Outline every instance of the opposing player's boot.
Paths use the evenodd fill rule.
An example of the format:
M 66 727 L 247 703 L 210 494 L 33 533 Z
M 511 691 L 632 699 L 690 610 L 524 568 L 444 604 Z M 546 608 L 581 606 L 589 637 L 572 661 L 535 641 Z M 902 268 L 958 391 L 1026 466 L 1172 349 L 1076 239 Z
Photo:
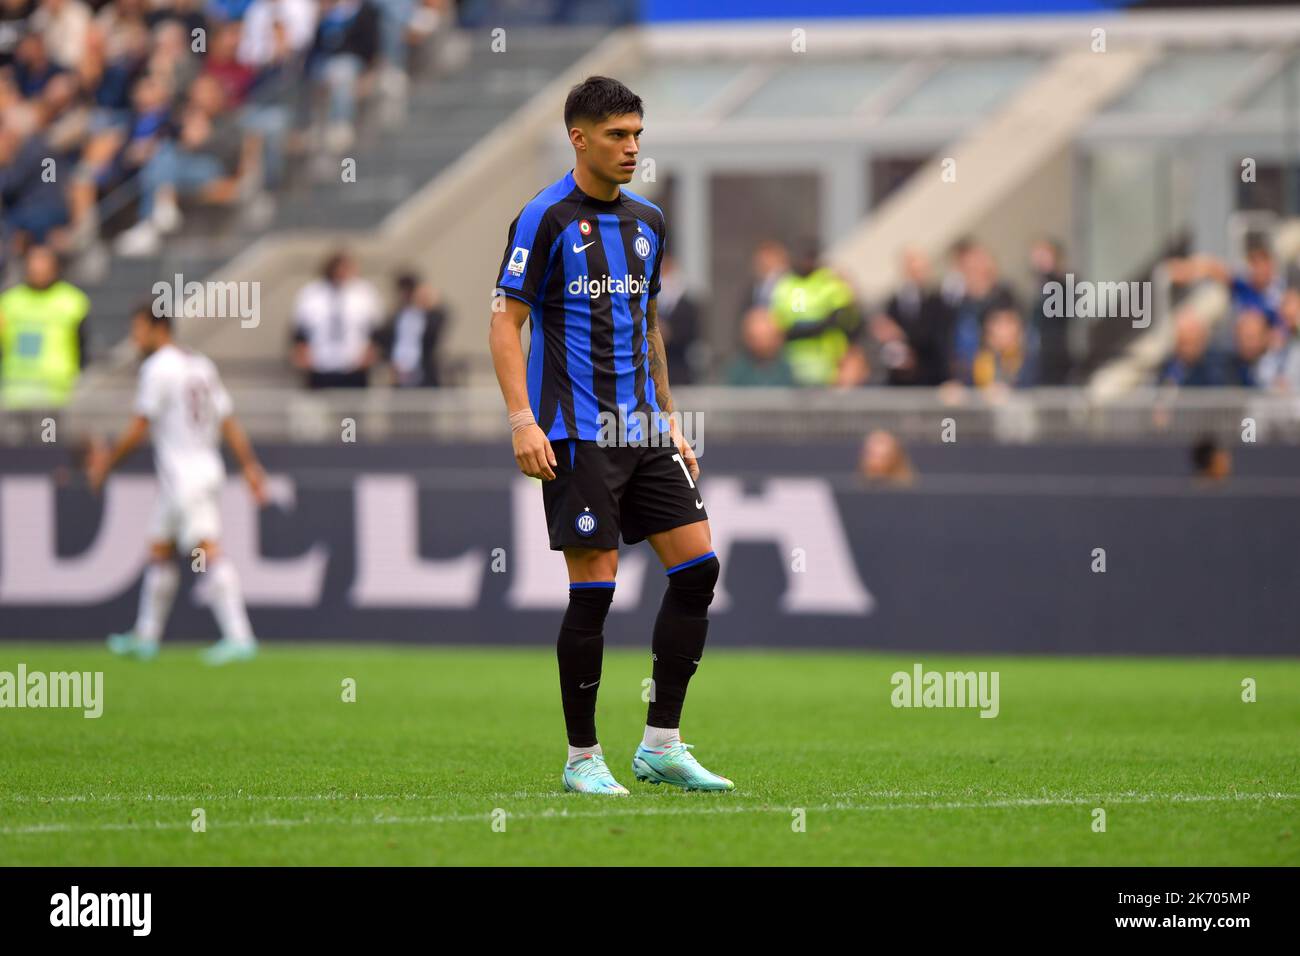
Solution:
M 731 791 L 735 785 L 731 780 L 713 773 L 702 767 L 689 751 L 693 745 L 680 742 L 648 749 L 643 742 L 638 748 L 633 758 L 632 765 L 637 780 L 654 784 L 665 783 L 688 790 Z
M 257 646 L 255 642 L 247 644 L 238 643 L 223 638 L 201 652 L 201 657 L 204 663 L 213 666 L 218 666 L 234 662 L 251 660 L 257 656 Z
M 120 656 L 133 657 L 140 660 L 151 660 L 158 655 L 158 642 L 141 641 L 134 632 L 109 634 L 107 638 L 107 646 L 112 653 Z
M 566 765 L 563 775 L 564 789 L 569 792 L 592 793 L 611 795 L 628 795 L 629 791 L 616 781 L 609 770 L 602 755 L 594 753 L 586 753 L 576 757 Z

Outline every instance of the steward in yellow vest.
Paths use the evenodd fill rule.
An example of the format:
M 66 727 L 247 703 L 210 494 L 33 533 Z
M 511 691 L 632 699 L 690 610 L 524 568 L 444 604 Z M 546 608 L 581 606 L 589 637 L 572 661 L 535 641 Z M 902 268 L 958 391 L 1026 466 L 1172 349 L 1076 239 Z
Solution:
M 29 408 L 59 408 L 66 404 L 86 360 L 84 321 L 89 312 L 89 299 L 80 289 L 58 278 L 58 264 L 54 255 L 48 248 L 36 247 L 27 253 L 25 281 L 0 294 L 0 406 L 8 409 Z
M 773 319 L 784 335 L 786 343 L 784 353 L 797 384 L 805 386 L 828 386 L 836 383 L 840 364 L 853 340 L 861 330 L 861 318 L 856 310 L 853 289 L 830 268 L 817 268 L 818 251 L 815 244 L 806 242 L 796 255 L 792 272 L 781 278 L 774 287 L 770 306 Z

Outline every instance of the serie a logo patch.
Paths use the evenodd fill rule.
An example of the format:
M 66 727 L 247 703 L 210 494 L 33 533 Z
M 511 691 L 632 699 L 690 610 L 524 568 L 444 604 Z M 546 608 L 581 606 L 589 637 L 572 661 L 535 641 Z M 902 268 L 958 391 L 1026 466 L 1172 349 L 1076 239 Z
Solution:
M 588 510 L 585 510 L 575 518 L 575 528 L 578 533 L 585 537 L 589 537 L 595 532 L 598 523 L 595 515 Z
M 522 247 L 515 247 L 508 265 L 507 270 L 510 274 L 517 275 L 522 275 L 524 271 L 527 259 L 530 251 Z

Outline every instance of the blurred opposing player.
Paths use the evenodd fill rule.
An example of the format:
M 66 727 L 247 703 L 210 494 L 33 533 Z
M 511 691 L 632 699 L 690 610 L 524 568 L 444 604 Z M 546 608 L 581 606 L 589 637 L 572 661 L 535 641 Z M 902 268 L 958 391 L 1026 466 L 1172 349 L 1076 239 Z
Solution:
M 144 576 L 138 617 L 133 632 L 109 635 L 108 644 L 113 652 L 142 659 L 154 658 L 178 585 L 179 572 L 175 561 L 177 544 L 187 556 L 201 548 L 211 588 L 211 607 L 223 636 L 204 652 L 204 660 L 212 665 L 253 658 L 257 652 L 235 568 L 219 549 L 219 494 L 226 474 L 218 448 L 223 438 L 240 463 L 245 478 L 258 505 L 266 504 L 265 477 L 243 430 L 232 414 L 232 402 L 210 359 L 173 343 L 170 319 L 145 308 L 134 313 L 131 329 L 132 339 L 143 356 L 134 418 L 111 451 L 93 455 L 87 469 L 90 486 L 98 494 L 108 474 L 152 432 L 159 493 L 150 530 L 150 560 Z
M 731 790 L 734 783 L 703 768 L 680 739 L 679 722 L 687 686 L 701 659 L 708 627 L 707 614 L 720 568 L 697 483 L 698 463 L 673 414 L 656 302 L 666 231 L 662 210 L 621 186 L 634 177 L 642 129 L 643 101 L 615 79 L 592 76 L 569 92 L 564 119 L 575 154 L 575 168 L 535 196 L 512 223 L 497 282 L 505 309 L 494 311 L 489 343 L 508 411 L 516 461 L 523 474 L 542 479 L 551 548 L 564 552 L 570 582 L 569 601 L 557 642 L 562 702 L 569 745 L 563 781 L 567 791 L 627 795 L 608 769 L 596 736 L 595 711 L 603 657 L 603 624 L 613 599 L 620 533 L 627 544 L 648 540 L 666 569 L 668 586 L 652 631 L 653 688 L 643 740 L 631 760 L 636 779 L 698 790 Z M 519 336 L 524 320 L 531 320 L 531 343 L 526 367 Z

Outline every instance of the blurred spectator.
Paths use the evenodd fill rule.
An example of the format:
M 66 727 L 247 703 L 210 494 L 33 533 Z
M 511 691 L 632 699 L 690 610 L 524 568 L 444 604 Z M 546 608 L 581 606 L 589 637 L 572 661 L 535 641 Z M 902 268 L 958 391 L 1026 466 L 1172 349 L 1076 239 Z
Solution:
M 1286 289 L 1267 237 L 1252 233 L 1245 238 L 1245 271 L 1234 274 L 1222 260 L 1206 255 L 1167 260 L 1166 264 L 1171 281 L 1181 286 L 1205 279 L 1210 279 L 1225 284 L 1229 290 L 1234 316 L 1246 310 L 1254 310 L 1263 314 L 1272 328 L 1280 328 L 1282 324 L 1281 306 Z
M 984 323 L 984 340 L 972 363 L 970 384 L 982 389 L 998 386 L 1010 388 L 1030 387 L 1037 384 L 1037 360 L 1036 349 L 1020 315 L 1014 308 L 1004 307 L 991 311 Z
M 782 387 L 795 385 L 794 377 L 788 362 L 783 354 L 783 337 L 767 310 L 761 307 L 753 307 L 747 314 L 742 325 L 742 337 L 743 351 L 732 359 L 725 370 L 724 379 L 726 384 L 735 386 Z
M 793 270 L 779 280 L 772 291 L 771 315 L 786 339 L 785 354 L 798 384 L 808 386 L 829 386 L 839 382 L 840 364 L 849 350 L 849 344 L 861 331 L 861 321 L 856 309 L 852 290 L 842 278 L 829 268 L 818 266 L 819 249 L 815 241 L 805 240 L 799 246 L 793 262 Z
M 255 133 L 241 131 L 237 118 L 225 112 L 223 88 L 213 76 L 201 75 L 192 84 L 188 101 L 181 114 L 177 138 L 162 141 L 141 171 L 140 221 L 117 239 L 116 251 L 123 256 L 153 255 L 158 251 L 161 236 L 178 230 L 182 218 L 178 203 L 181 196 L 195 196 L 208 203 L 230 204 L 238 199 L 242 190 L 260 187 L 261 142 Z
M 202 72 L 203 76 L 212 77 L 220 84 L 224 98 L 225 109 L 233 109 L 243 105 L 256 78 L 256 72 L 251 66 L 239 60 L 237 56 L 241 38 L 241 25 L 237 23 L 226 23 L 217 27 L 209 41 L 209 47 Z
M 698 350 L 698 309 L 692 297 L 687 293 L 684 280 L 673 256 L 665 254 L 661 266 L 661 288 L 657 300 L 657 316 L 665 350 L 670 383 L 690 384 L 697 379 L 696 369 L 701 363 L 694 360 Z
M 169 19 L 159 23 L 153 34 L 153 46 L 143 72 L 159 84 L 162 90 L 186 90 L 200 70 L 200 58 L 190 54 L 191 39 L 182 22 L 176 19 Z
M 92 134 L 85 144 L 70 192 L 74 220 L 94 219 L 97 199 L 127 178 L 136 174 L 155 154 L 161 144 L 168 141 L 174 134 L 175 128 L 170 115 L 170 89 L 157 78 L 145 75 L 137 81 L 133 90 L 131 115 L 122 126 L 112 126 Z
M 237 23 L 243 19 L 251 3 L 251 0 L 206 0 L 206 12 L 210 20 L 220 23 Z
M 242 62 L 259 69 L 282 60 L 286 57 L 296 57 L 305 54 L 315 36 L 317 9 L 313 0 L 255 0 L 246 11 L 238 56 Z
M 116 0 L 101 10 L 93 22 L 88 37 L 87 47 L 79 69 L 82 85 L 93 90 L 93 98 L 96 108 L 96 128 L 118 125 L 127 121 L 130 113 L 132 87 L 145 66 L 149 56 L 151 37 L 144 15 L 144 0 Z
M 3 223 L 6 249 L 20 255 L 32 243 L 42 244 L 51 241 L 61 247 L 65 244 L 61 229 L 70 223 L 70 214 L 63 189 L 55 182 L 50 182 L 48 162 L 55 157 L 54 150 L 42 131 L 30 136 L 23 142 L 19 136 L 6 128 L 0 128 L 0 200 L 3 204 Z
M 1197 441 L 1191 451 L 1191 458 L 1195 476 L 1200 479 L 1212 482 L 1222 482 L 1230 476 L 1232 469 L 1232 458 L 1230 452 L 1224 448 L 1211 436 L 1206 436 Z
M 867 353 L 860 336 L 860 341 L 851 343 L 838 367 L 835 385 L 842 388 L 852 388 L 873 383 L 872 377 L 879 367 Z
M 0 69 L 9 66 L 12 62 L 19 43 L 28 30 L 28 21 L 36 7 L 35 0 L 0 0 Z
M 268 188 L 278 188 L 283 181 L 285 145 L 292 123 L 291 109 L 283 100 L 283 92 L 298 82 L 305 52 L 315 32 L 316 8 L 309 0 L 256 0 L 247 11 L 239 56 L 241 61 L 258 69 L 252 100 L 245 108 L 242 120 L 244 130 L 260 137 L 263 143 L 263 179 Z
M 948 377 L 947 349 L 953 317 L 952 310 L 934 285 L 929 260 L 921 250 L 909 247 L 902 254 L 903 281 L 885 305 L 882 315 L 874 317 L 869 324 L 871 335 L 878 345 L 879 365 L 884 369 L 885 381 L 892 385 L 939 385 Z
M 1045 304 L 1048 298 L 1047 287 L 1051 284 L 1064 287 L 1066 283 L 1063 246 L 1052 238 L 1040 238 L 1031 245 L 1029 259 L 1034 283 L 1036 302 L 1030 318 L 1029 330 L 1037 342 L 1039 349 L 1039 384 L 1055 386 L 1068 384 L 1070 378 L 1071 366 L 1068 320 L 1062 317 L 1053 317 L 1046 314 Z
M 752 262 L 753 283 L 751 288 L 749 301 L 746 306 L 746 311 L 754 306 L 770 307 L 773 290 L 778 281 L 790 271 L 789 257 L 785 246 L 776 240 L 764 240 L 757 245 L 753 253 Z
M 1158 382 L 1163 385 L 1198 387 L 1222 385 L 1224 381 L 1221 371 L 1209 352 L 1209 331 L 1206 325 L 1192 309 L 1184 309 L 1175 316 L 1175 340 L 1173 354 L 1159 373 Z
M 869 433 L 863 442 L 859 462 L 859 477 L 868 484 L 906 486 L 914 482 L 915 476 L 910 459 L 897 437 L 892 432 L 877 429 Z
M 47 45 L 42 35 L 34 33 L 27 35 L 19 42 L 12 67 L 13 82 L 21 96 L 28 99 L 38 96 L 50 80 L 64 71 L 62 67 L 53 61 L 48 52 Z
M 208 22 L 203 10 L 203 0 L 154 0 L 154 4 L 147 17 L 150 26 L 156 28 L 158 24 L 169 22 L 178 24 L 183 28 L 188 47 L 197 30 L 207 31 Z
M 382 353 L 394 372 L 394 384 L 400 387 L 437 387 L 440 383 L 438 349 L 447 321 L 446 311 L 438 301 L 433 289 L 413 274 L 407 273 L 397 278 L 398 307 L 379 337 Z
M 7 408 L 58 408 L 66 403 L 88 359 L 86 319 L 89 311 L 89 300 L 81 290 L 60 278 L 57 258 L 50 249 L 36 245 L 27 254 L 24 281 L 0 295 L 0 404 Z
M 36 128 L 39 122 L 39 114 L 36 108 L 36 100 L 24 98 L 16 84 L 13 71 L 0 72 L 0 126 L 22 139 L 31 134 Z
M 82 62 L 87 48 L 92 19 L 91 8 L 80 0 L 40 0 L 38 8 L 31 18 L 30 25 L 34 36 L 39 36 L 48 50 L 50 59 L 61 68 L 75 71 Z
M 322 0 L 316 33 L 307 56 L 302 118 L 304 126 L 317 87 L 324 87 L 328 96 L 328 123 L 325 140 L 327 149 L 336 153 L 348 149 L 353 141 L 357 91 L 362 75 L 372 66 L 378 54 L 380 21 L 378 10 L 370 0 Z
M 1267 318 L 1262 312 L 1253 309 L 1242 312 L 1238 317 L 1234 329 L 1235 349 L 1228 361 L 1224 384 L 1240 387 L 1260 387 L 1266 384 L 1265 375 L 1270 374 L 1265 360 L 1269 353 L 1271 337 Z
M 356 263 L 347 252 L 337 252 L 326 261 L 320 278 L 310 283 L 299 292 L 294 309 L 292 361 L 295 367 L 307 373 L 307 383 L 310 388 L 364 387 L 368 385 L 368 373 L 378 354 L 381 307 L 378 295 L 372 285 L 358 276 Z
M 988 250 L 972 238 L 967 237 L 957 241 L 950 252 L 956 271 L 947 283 L 945 291 L 950 301 L 956 303 L 949 357 L 949 377 L 961 381 L 970 382 L 972 378 L 972 364 L 984 338 L 983 329 L 985 319 L 994 310 L 1016 309 L 1015 298 L 1007 284 L 1000 279 L 996 261 Z
M 180 200 L 246 208 L 250 229 L 273 208 L 262 188 L 281 184 L 284 156 L 300 92 L 318 87 L 329 94 L 331 143 L 351 142 L 357 95 L 384 90 L 370 69 L 379 57 L 381 10 L 372 0 L 61 0 L 0 0 L 0 119 L 6 238 L 21 251 L 24 242 L 49 242 L 62 254 L 96 253 L 86 263 L 103 262 L 96 245 L 102 215 L 113 229 L 138 200 L 139 220 L 118 238 L 117 250 L 124 255 L 152 255 L 161 249 L 161 238 L 181 227 Z M 428 39 L 450 10 L 447 0 L 384 0 L 386 49 L 393 63 L 405 62 L 405 48 Z M 55 160 L 57 177 L 39 161 Z

